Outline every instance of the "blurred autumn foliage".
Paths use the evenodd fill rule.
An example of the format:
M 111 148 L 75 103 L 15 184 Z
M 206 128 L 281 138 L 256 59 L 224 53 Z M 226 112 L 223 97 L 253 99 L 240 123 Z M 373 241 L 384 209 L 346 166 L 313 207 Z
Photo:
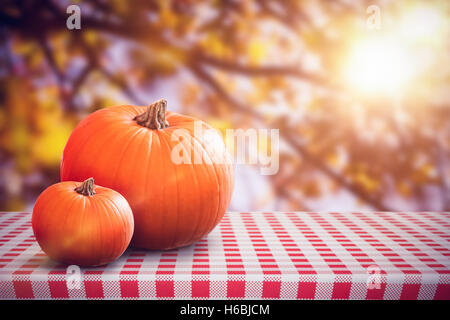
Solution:
M 382 1 L 382 31 L 369 31 L 366 26 L 368 1 L 279 1 L 271 0 L 249 1 L 74 1 L 81 9 L 81 30 L 67 30 L 66 25 L 68 1 L 6 1 L 0 7 L 0 210 L 20 210 L 31 204 L 43 189 L 59 180 L 59 163 L 63 148 L 72 129 L 83 117 L 99 108 L 125 103 L 145 105 L 160 97 L 166 97 L 172 110 L 199 117 L 221 130 L 228 128 L 280 128 L 280 170 L 276 175 L 264 177 L 270 187 L 270 195 L 276 210 L 342 209 L 342 202 L 354 201 L 356 206 L 377 210 L 450 210 L 450 168 L 449 11 L 447 1 Z M 420 54 L 418 61 L 428 61 L 422 65 L 414 64 L 412 69 L 420 71 L 393 94 L 378 93 L 370 95 L 349 86 L 341 76 L 343 67 L 352 68 L 352 61 L 346 65 L 346 55 L 355 43 L 374 34 L 392 34 L 388 17 L 394 20 L 412 8 L 423 4 L 436 9 L 444 21 L 432 34 L 406 42 L 410 52 Z M 256 202 L 247 208 L 234 207 L 238 210 L 260 210 Z M 386 81 L 393 77 L 388 73 L 383 76 Z

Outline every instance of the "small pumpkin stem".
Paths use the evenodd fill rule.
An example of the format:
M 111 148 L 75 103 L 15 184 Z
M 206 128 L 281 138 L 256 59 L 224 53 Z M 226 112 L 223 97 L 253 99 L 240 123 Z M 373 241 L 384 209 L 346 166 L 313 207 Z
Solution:
M 85 196 L 90 196 L 95 195 L 94 186 L 94 180 L 91 176 L 91 178 L 86 179 L 81 185 L 74 189 L 77 192 Z
M 155 130 L 163 129 L 169 126 L 169 124 L 166 120 L 165 117 L 167 102 L 164 98 L 150 104 L 145 112 L 137 116 L 133 119 L 140 125 L 146 127 L 150 129 L 157 129 Z

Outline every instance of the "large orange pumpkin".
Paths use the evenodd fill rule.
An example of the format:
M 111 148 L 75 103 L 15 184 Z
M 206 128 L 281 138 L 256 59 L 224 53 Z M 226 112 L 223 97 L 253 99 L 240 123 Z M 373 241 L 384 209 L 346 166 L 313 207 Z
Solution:
M 94 181 L 91 177 L 82 183 L 70 181 L 55 184 L 46 189 L 38 198 L 33 210 L 32 221 L 33 230 L 37 241 L 44 252 L 53 259 L 64 263 L 85 266 L 94 266 L 106 264 L 116 259 L 125 251 L 129 244 L 132 236 L 134 225 L 132 211 L 125 198 L 114 190 L 94 185 Z
M 71 135 L 64 149 L 61 167 L 61 180 L 80 180 L 93 176 L 99 184 L 113 189 L 123 194 L 130 204 L 134 214 L 135 230 L 131 244 L 136 247 L 151 249 L 169 249 L 188 245 L 200 239 L 214 228 L 223 216 L 231 198 L 234 182 L 234 174 L 230 156 L 220 136 L 207 124 L 194 118 L 166 111 L 166 101 L 162 99 L 147 107 L 133 106 L 118 106 L 106 108 L 95 112 L 80 122 Z M 200 134 L 196 130 L 200 128 L 207 134 Z M 180 155 L 185 158 L 181 162 L 176 158 Z

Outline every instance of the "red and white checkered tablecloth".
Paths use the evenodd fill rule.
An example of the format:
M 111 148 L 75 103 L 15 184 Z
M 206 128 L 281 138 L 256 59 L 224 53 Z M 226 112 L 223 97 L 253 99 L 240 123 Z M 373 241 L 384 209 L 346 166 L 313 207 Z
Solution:
M 384 299 L 450 299 L 450 212 L 402 213 L 313 213 L 309 212 L 275 213 L 227 213 L 219 225 L 205 238 L 191 246 L 169 251 L 151 251 L 128 249 L 120 259 L 106 266 L 80 269 L 80 276 L 76 278 L 76 271 L 49 259 L 40 249 L 33 236 L 31 225 L 31 213 L 0 213 L 0 299 L 137 299 Z

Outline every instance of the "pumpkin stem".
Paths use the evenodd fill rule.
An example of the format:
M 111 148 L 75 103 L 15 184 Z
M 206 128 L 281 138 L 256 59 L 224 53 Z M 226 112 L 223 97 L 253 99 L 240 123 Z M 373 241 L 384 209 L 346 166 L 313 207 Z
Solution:
M 81 185 L 74 189 L 77 192 L 85 196 L 90 196 L 95 195 L 94 186 L 94 180 L 91 176 L 91 178 L 86 179 Z
M 163 129 L 169 126 L 169 124 L 166 120 L 165 117 L 167 102 L 164 98 L 150 104 L 145 112 L 137 116 L 133 119 L 140 125 L 146 127 L 150 129 L 157 129 L 155 130 Z

